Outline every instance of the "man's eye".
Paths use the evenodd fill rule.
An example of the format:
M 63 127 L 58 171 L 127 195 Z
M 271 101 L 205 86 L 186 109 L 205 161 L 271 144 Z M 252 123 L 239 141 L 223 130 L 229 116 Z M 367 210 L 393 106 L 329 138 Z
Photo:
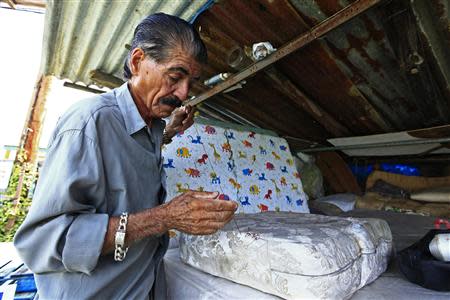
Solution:
M 179 77 L 169 76 L 169 80 L 174 83 L 178 82 L 180 79 Z

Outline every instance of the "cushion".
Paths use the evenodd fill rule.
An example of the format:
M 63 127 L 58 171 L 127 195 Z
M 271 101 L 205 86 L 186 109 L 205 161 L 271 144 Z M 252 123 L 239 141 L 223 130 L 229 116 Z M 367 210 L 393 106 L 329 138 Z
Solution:
M 435 229 L 429 231 L 427 234 L 414 244 L 402 250 L 398 254 L 398 267 L 408 280 L 425 288 L 440 291 L 450 291 L 450 263 L 438 260 L 430 253 L 429 246 L 430 243 L 437 234 L 450 234 L 450 229 Z
M 306 195 L 303 190 L 300 175 L 297 171 L 287 142 L 270 131 L 210 121 L 206 124 L 196 119 L 196 123 L 184 132 L 175 136 L 172 143 L 164 146 L 163 151 L 164 160 L 163 166 L 167 175 L 167 199 L 169 200 L 188 189 L 210 191 L 220 191 L 220 199 L 230 199 L 239 202 L 239 212 L 246 213 L 253 213 L 263 211 L 282 211 L 309 212 Z
M 286 299 L 311 298 L 348 298 L 357 290 L 376 279 L 386 269 L 392 248 L 392 237 L 389 227 L 385 221 L 377 219 L 364 219 L 342 218 L 308 214 L 281 212 L 256 213 L 258 214 L 237 215 L 234 220 L 216 234 L 205 236 L 195 236 L 182 234 L 180 240 L 180 258 L 186 263 L 205 272 L 231 280 Z
M 436 188 L 431 188 L 411 193 L 410 198 L 414 200 L 432 202 L 437 202 L 450 203 L 450 187 L 438 187 Z

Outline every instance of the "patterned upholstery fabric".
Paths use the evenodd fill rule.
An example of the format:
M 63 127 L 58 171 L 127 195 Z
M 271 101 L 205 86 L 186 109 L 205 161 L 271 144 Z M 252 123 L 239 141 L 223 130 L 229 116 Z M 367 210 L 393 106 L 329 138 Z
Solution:
M 167 175 L 167 199 L 171 199 L 180 193 L 188 189 L 220 192 L 220 198 L 240 201 L 239 213 L 251 213 L 263 211 L 280 211 L 309 212 L 306 195 L 303 190 L 302 184 L 287 143 L 284 139 L 277 137 L 268 131 L 255 132 L 245 128 L 223 123 L 211 125 L 196 123 L 186 131 L 174 137 L 173 142 L 164 146 L 163 151 L 164 161 L 163 165 Z
M 278 212 L 269 212 L 235 216 L 236 223 L 231 222 L 222 230 L 215 234 L 207 236 L 194 236 L 182 234 L 180 241 L 180 253 L 182 261 L 205 272 L 237 282 L 286 299 L 342 299 L 349 298 L 356 290 L 373 281 L 386 270 L 392 247 L 392 237 L 389 227 L 385 221 L 377 219 L 360 219 L 331 217 L 318 215 Z

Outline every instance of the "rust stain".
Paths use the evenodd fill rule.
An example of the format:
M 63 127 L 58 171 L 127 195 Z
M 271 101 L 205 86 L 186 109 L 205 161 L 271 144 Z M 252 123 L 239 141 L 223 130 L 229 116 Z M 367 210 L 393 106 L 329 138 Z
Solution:
M 274 119 L 283 132 L 276 131 L 285 135 L 297 136 L 301 135 L 311 139 L 315 137 L 325 138 L 331 136 L 327 131 L 306 113 L 302 110 L 294 110 L 290 99 L 286 98 L 281 92 L 271 87 L 271 81 L 261 73 L 256 75 L 252 80 L 248 82 L 245 89 L 244 88 L 231 93 L 242 102 L 247 104 L 250 111 L 264 113 Z M 302 125 L 299 124 L 298 120 L 302 120 Z
M 340 49 L 335 46 L 331 43 L 327 43 L 334 56 L 343 62 L 347 68 L 349 68 L 352 74 L 350 80 L 356 85 L 363 83 L 370 87 L 370 82 L 367 81 L 361 73 L 360 75 L 360 70 L 349 60 L 348 55 L 351 48 L 344 49 Z M 384 96 L 381 92 L 371 87 L 371 92 L 377 96 L 386 106 L 390 107 L 390 110 L 394 112 L 400 108 L 405 111 L 409 113 L 417 112 L 417 107 L 410 101 L 403 97 L 398 97 L 394 99 L 389 99 Z M 375 68 L 375 72 L 379 72 L 383 70 L 383 65 L 377 61 L 372 60 L 371 66 Z M 350 43 L 350 45 L 360 45 L 357 47 L 362 47 L 363 43 L 358 40 L 359 39 L 354 38 Z M 349 95 L 356 96 L 353 89 L 350 87 L 349 91 Z M 388 120 L 392 127 L 393 122 Z M 405 120 L 405 123 L 408 123 L 408 120 Z M 363 53 L 367 53 L 364 50 Z
M 408 131 L 408 134 L 414 137 L 419 138 L 443 138 L 450 137 L 450 125 L 443 125 L 445 126 L 441 126 L 423 129 Z
M 312 98 L 319 102 L 321 106 L 334 116 L 340 122 L 344 124 L 351 124 L 346 127 L 353 127 L 356 134 L 362 134 L 368 131 L 372 133 L 377 133 L 381 131 L 381 127 L 378 126 L 371 121 L 371 116 L 367 114 L 366 108 L 360 104 L 367 101 L 360 96 L 350 95 L 348 92 L 354 85 L 337 66 L 335 62 L 317 42 L 313 42 L 312 44 L 298 51 L 295 55 L 298 59 L 293 58 L 280 63 L 283 71 L 290 75 L 295 83 L 299 86 Z
M 363 21 L 365 26 L 369 33 L 371 38 L 376 41 L 378 42 L 384 40 L 385 38 L 385 34 L 383 30 L 381 28 L 380 30 L 376 29 L 376 27 L 373 21 L 366 15 L 361 15 L 359 18 Z
M 339 1 L 335 0 L 317 0 L 316 2 L 319 7 L 321 11 L 325 13 L 325 15 L 330 16 L 342 9 L 344 8 L 343 6 L 339 4 Z
M 303 21 L 304 19 L 305 24 L 307 24 L 309 28 L 313 28 L 312 27 L 320 22 L 319 20 L 311 16 L 307 15 L 300 11 L 297 11 L 298 15 L 300 16 Z
M 382 69 L 382 65 L 376 60 L 370 57 L 370 56 L 365 48 L 368 44 L 370 40 L 371 39 L 360 39 L 356 37 L 351 34 L 347 34 L 347 38 L 351 46 L 351 48 L 347 50 L 347 53 L 352 48 L 359 52 L 360 54 L 373 69 L 376 72 L 380 72 Z
M 447 15 L 449 13 L 447 9 L 450 9 L 450 5 L 446 8 L 446 5 L 442 2 L 445 0 L 437 0 L 433 1 L 428 2 L 432 7 L 434 12 L 438 18 L 438 20 L 439 26 L 442 31 L 448 46 L 450 46 L 450 23 L 449 19 Z
M 29 109 L 27 122 L 26 125 L 26 131 L 23 136 L 21 144 L 23 145 L 24 150 L 27 155 L 26 160 L 28 162 L 34 163 L 37 157 L 37 152 L 39 140 L 43 123 L 45 106 L 47 95 L 48 94 L 51 82 L 51 76 L 43 76 L 38 79 L 36 85 L 32 102 Z

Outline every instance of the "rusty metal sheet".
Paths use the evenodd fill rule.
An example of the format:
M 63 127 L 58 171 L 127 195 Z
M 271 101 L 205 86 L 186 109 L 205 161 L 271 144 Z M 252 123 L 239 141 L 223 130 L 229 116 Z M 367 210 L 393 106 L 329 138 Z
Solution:
M 430 90 L 430 78 L 420 78 L 412 81 L 405 72 L 405 67 L 400 64 L 397 51 L 388 32 L 391 28 L 386 28 L 386 23 L 403 31 L 408 30 L 397 24 L 388 23 L 402 15 L 401 8 L 394 8 L 383 5 L 343 25 L 330 33 L 324 38 L 311 44 L 277 63 L 277 68 L 313 101 L 330 114 L 340 123 L 351 129 L 351 135 L 358 135 L 388 132 L 439 125 L 448 122 L 448 106 L 446 97 L 424 99 L 424 95 Z M 213 49 L 225 45 L 230 48 L 234 43 L 241 46 L 250 45 L 254 42 L 267 40 L 278 47 L 336 12 L 353 1 L 329 1 L 324 0 L 300 1 L 228 1 L 215 6 L 200 18 L 199 23 L 205 31 L 214 32 L 214 39 L 207 43 L 212 59 L 212 66 L 217 62 L 218 68 L 211 70 L 211 74 L 232 70 L 224 64 L 224 47 L 219 54 Z M 259 97 L 261 101 L 270 103 L 276 100 Z M 249 97 L 258 92 L 248 92 Z M 290 102 L 285 95 L 283 101 Z M 416 85 L 421 92 L 414 90 Z
M 368 132 L 380 132 L 388 127 L 370 104 L 353 86 L 317 41 L 302 49 L 278 63 L 285 75 L 300 87 L 309 96 L 337 119 L 353 129 L 353 134 Z M 250 45 L 254 42 L 268 40 L 272 42 L 275 47 L 282 45 L 297 35 L 307 31 L 310 27 L 303 20 L 292 6 L 286 2 L 281 6 L 282 2 L 259 1 L 257 10 L 249 4 L 255 2 L 229 1 L 215 6 L 200 18 L 199 23 L 203 29 L 213 28 L 220 33 L 215 35 L 214 44 L 221 44 L 220 36 L 230 44 L 230 40 L 234 40 L 236 45 Z M 271 24 L 277 24 L 276 27 L 265 27 L 261 24 L 251 24 L 251 20 L 264 20 Z M 215 57 L 215 50 L 211 47 L 212 56 Z M 361 105 L 354 105 L 354 101 L 364 103 Z M 245 19 L 239 19 L 242 14 L 246 15 Z M 330 101 L 334 103 L 332 110 Z M 208 49 L 211 45 L 207 40 Z M 225 23 L 216 23 L 221 20 Z M 258 15 L 263 14 L 264 18 Z M 347 86 L 347 90 L 342 88 Z

